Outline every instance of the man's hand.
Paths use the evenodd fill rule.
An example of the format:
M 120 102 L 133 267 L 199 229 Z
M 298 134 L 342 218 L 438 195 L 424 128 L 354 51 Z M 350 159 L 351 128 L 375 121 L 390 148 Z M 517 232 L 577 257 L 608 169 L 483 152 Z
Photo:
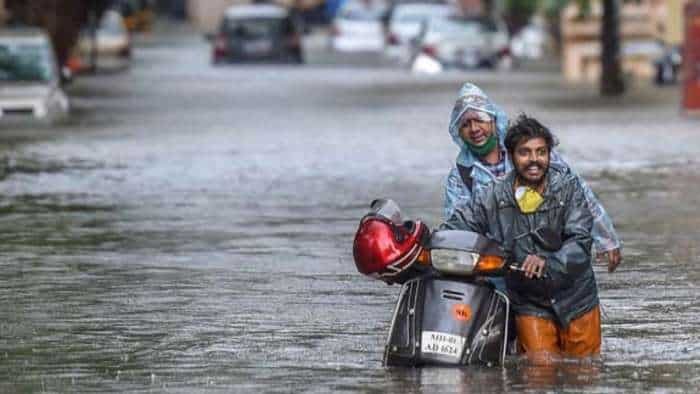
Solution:
M 622 260 L 620 248 L 616 248 L 618 249 L 614 249 L 604 252 L 598 253 L 597 258 L 600 262 L 606 255 L 608 262 L 608 272 L 610 273 L 614 272 Z
M 527 278 L 532 278 L 534 277 L 539 278 L 543 277 L 545 265 L 545 261 L 541 258 L 535 255 L 528 255 L 524 261 L 521 266 L 523 273 Z

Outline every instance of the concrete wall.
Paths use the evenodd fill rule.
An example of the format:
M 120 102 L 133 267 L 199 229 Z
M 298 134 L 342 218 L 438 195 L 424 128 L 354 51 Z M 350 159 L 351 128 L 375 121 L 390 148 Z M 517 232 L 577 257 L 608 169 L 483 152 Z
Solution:
M 650 79 L 654 72 L 653 60 L 658 54 L 656 42 L 664 40 L 671 30 L 679 29 L 679 26 L 669 26 L 674 17 L 679 17 L 677 8 L 668 6 L 684 1 L 642 0 L 638 3 L 626 3 L 620 7 L 621 64 L 624 72 L 639 78 Z M 580 19 L 578 8 L 573 2 L 563 10 L 561 15 L 562 49 L 562 70 L 566 80 L 574 82 L 593 82 L 599 79 L 601 69 L 600 64 L 600 37 L 602 13 L 601 1 L 593 1 L 591 15 L 584 19 Z M 678 31 L 670 34 L 678 35 Z
M 682 43 L 684 39 L 684 22 L 683 11 L 685 4 L 689 1 L 685 0 L 664 0 L 666 11 L 666 28 L 664 36 L 664 41 L 669 44 L 678 45 Z
M 222 17 L 225 11 L 229 6 L 237 4 L 246 4 L 252 2 L 248 0 L 188 0 L 187 7 L 188 18 L 192 23 L 195 26 L 204 33 L 214 33 L 217 29 L 220 23 Z

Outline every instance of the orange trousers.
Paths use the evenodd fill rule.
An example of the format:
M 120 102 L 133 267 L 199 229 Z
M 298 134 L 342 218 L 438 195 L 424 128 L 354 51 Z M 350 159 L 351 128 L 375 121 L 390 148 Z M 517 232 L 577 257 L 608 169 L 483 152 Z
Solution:
M 600 308 L 597 306 L 590 311 L 571 321 L 568 327 L 563 329 L 554 321 L 532 316 L 524 315 L 516 315 L 517 338 L 522 350 L 527 354 L 531 355 L 547 353 L 557 355 L 561 354 L 569 356 L 583 357 L 596 355 L 600 353 L 601 339 Z

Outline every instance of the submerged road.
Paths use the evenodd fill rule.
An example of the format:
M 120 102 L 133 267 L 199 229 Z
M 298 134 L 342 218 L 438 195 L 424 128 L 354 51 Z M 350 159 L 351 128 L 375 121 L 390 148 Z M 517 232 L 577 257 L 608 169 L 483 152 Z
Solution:
M 384 392 L 388 393 L 553 391 L 564 392 L 695 392 L 700 385 L 699 232 L 700 174 L 698 122 L 678 116 L 678 91 L 637 85 L 626 98 L 599 100 L 593 87 L 565 87 L 557 76 L 541 72 L 488 73 L 453 73 L 420 78 L 379 64 L 342 66 L 315 54 L 305 66 L 210 67 L 206 41 L 178 29 L 142 40 L 127 73 L 80 78 L 69 88 L 76 106 L 71 122 L 55 128 L 0 123 L 0 154 L 4 175 L 0 183 L 0 392 L 105 392 Z M 554 371 L 542 371 L 511 359 L 506 369 L 382 369 L 383 344 L 398 290 L 358 275 L 351 256 L 352 234 L 372 198 L 393 197 L 410 217 L 420 217 L 433 226 L 440 222 L 442 181 L 458 152 L 447 134 L 448 117 L 458 88 L 467 79 L 480 85 L 511 114 L 524 110 L 551 126 L 561 139 L 561 149 L 588 180 L 613 217 L 625 243 L 623 264 L 614 275 L 595 265 L 604 310 L 602 359 L 591 364 L 564 363 Z

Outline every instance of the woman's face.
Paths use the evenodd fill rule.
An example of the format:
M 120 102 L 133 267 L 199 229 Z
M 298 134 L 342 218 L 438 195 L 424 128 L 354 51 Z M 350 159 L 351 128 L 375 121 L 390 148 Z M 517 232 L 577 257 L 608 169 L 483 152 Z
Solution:
M 470 117 L 461 124 L 460 135 L 464 140 L 475 146 L 480 146 L 485 144 L 494 131 L 494 122 L 490 120 L 486 121 Z

